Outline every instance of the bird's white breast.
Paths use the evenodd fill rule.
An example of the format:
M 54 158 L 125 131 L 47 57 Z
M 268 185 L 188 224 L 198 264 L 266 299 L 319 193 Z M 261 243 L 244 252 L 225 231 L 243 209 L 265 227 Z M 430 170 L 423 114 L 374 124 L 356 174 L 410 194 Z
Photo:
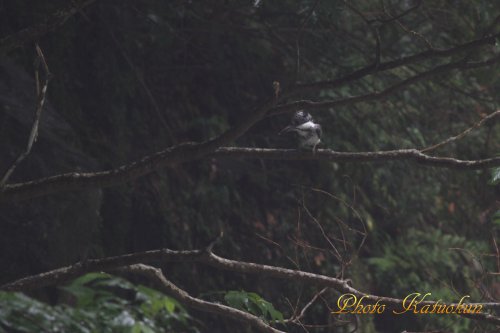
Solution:
M 307 122 L 302 124 L 296 127 L 297 129 L 302 130 L 309 130 L 315 127 L 317 125 L 314 122 L 310 121 Z
M 299 135 L 303 137 L 307 137 L 311 136 L 311 135 L 314 130 L 316 125 L 314 122 L 310 121 L 296 127 L 296 131 Z

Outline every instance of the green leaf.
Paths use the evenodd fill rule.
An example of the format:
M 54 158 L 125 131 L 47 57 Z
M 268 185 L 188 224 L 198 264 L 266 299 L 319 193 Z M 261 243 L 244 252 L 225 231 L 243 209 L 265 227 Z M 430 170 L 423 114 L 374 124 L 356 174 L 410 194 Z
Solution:
M 232 307 L 245 311 L 260 317 L 264 319 L 270 319 L 274 321 L 278 320 L 283 322 L 283 317 L 282 313 L 276 310 L 272 304 L 264 299 L 259 295 L 255 293 L 251 292 L 239 291 L 229 291 L 225 294 L 224 298 L 227 304 Z
M 499 167 L 491 170 L 491 178 L 489 184 L 494 185 L 498 185 L 500 182 L 500 167 Z
M 247 308 L 246 304 L 248 304 L 248 297 L 246 293 L 245 292 L 233 291 L 229 291 L 224 297 L 225 300 L 228 305 L 237 309 L 244 310 L 248 309 Z
M 274 321 L 278 321 L 282 323 L 283 323 L 284 319 L 283 314 L 275 309 L 271 304 L 271 308 L 269 310 L 270 316 L 271 314 L 271 319 Z
M 166 297 L 164 299 L 164 305 L 166 310 L 170 313 L 174 312 L 176 307 L 176 303 L 173 299 Z
M 96 280 L 103 279 L 108 279 L 112 276 L 111 275 L 106 273 L 88 273 L 72 281 L 71 285 L 84 285 Z

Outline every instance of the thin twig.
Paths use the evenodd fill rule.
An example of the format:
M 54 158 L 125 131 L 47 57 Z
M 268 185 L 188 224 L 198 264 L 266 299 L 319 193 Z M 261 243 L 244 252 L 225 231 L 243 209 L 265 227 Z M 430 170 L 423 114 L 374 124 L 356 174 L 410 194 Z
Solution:
M 325 287 L 314 295 L 308 303 L 303 307 L 299 315 L 295 315 L 291 318 L 284 321 L 286 322 L 291 322 L 298 323 L 305 315 L 308 309 L 315 303 L 317 299 L 329 289 L 328 287 Z
M 16 168 L 30 153 L 33 145 L 36 141 L 38 136 L 38 130 L 42 111 L 51 74 L 43 54 L 38 44 L 35 44 L 37 55 L 35 62 L 36 95 L 36 102 L 34 119 L 25 151 L 21 153 L 11 165 L 0 181 L 0 192 L 3 191 L 5 185 Z M 45 77 L 42 86 L 40 82 L 39 68 L 41 64 Z
M 496 262 L 498 274 L 500 274 L 500 252 L 499 247 L 496 240 L 494 235 L 492 235 L 492 242 L 495 249 L 495 252 Z
M 320 1 L 321 0 L 316 0 L 316 1 L 311 8 L 308 15 L 307 16 L 304 20 L 301 26 L 296 35 L 296 41 L 295 39 L 296 49 L 296 60 L 295 77 L 294 82 L 297 82 L 300 70 L 300 39 L 302 32 L 309 20 L 312 16 Z
M 377 27 L 376 27 L 372 24 L 374 21 L 369 19 L 359 10 L 356 7 L 349 3 L 349 1 L 343 0 L 344 4 L 353 12 L 361 18 L 368 26 L 374 36 L 375 40 L 375 56 L 372 65 L 369 67 L 374 68 L 374 70 L 377 70 L 380 63 L 381 55 L 381 41 L 379 32 Z
M 419 150 L 423 153 L 431 151 L 450 143 L 458 140 L 464 137 L 469 134 L 472 130 L 479 128 L 487 122 L 499 115 L 500 115 L 500 110 L 498 110 L 494 112 L 483 118 L 478 122 L 471 127 L 467 129 L 461 133 L 455 136 L 449 138 L 441 142 L 426 148 Z
M 415 5 L 400 13 L 395 15 L 388 13 L 385 9 L 384 3 L 382 1 L 382 4 L 384 8 L 384 13 L 389 17 L 388 19 L 379 17 L 372 20 L 370 21 L 374 21 L 379 22 L 384 24 L 392 22 L 392 21 L 400 19 L 411 13 L 413 11 L 418 9 L 421 5 L 423 1 L 424 0 L 418 0 Z
M 344 264 L 344 259 L 336 247 L 333 242 L 327 234 L 321 224 L 311 213 L 305 204 L 304 200 L 302 203 L 303 208 L 311 219 L 313 220 L 320 230 L 323 237 L 333 250 L 333 251 L 334 252 L 330 251 L 336 258 L 340 264 Z
M 336 100 L 315 101 L 307 100 L 301 100 L 279 105 L 272 110 L 268 115 L 277 115 L 303 109 L 316 109 L 320 108 L 324 109 L 348 105 L 363 102 L 369 102 L 379 100 L 421 81 L 440 74 L 452 72 L 454 70 L 467 70 L 490 66 L 500 62 L 500 55 L 496 55 L 486 60 L 474 62 L 467 62 L 460 60 L 438 66 L 426 71 L 421 72 L 388 87 L 381 91 L 376 91 L 361 95 L 343 98 Z M 326 82 L 297 86 L 298 91 L 302 89 L 307 90 L 313 88 L 317 89 L 332 88 L 333 86 L 342 85 L 346 80 L 333 81 L 329 83 Z M 351 80 L 353 76 L 348 78 Z M 362 75 L 361 73 L 355 75 Z
M 399 18 L 392 17 L 392 16 L 386 9 L 384 5 L 383 6 L 383 10 L 386 16 L 390 17 L 392 21 L 393 20 L 406 32 L 416 37 L 421 40 L 425 43 L 429 50 L 433 50 L 434 48 L 431 42 L 420 33 L 415 31 L 408 28 L 401 22 Z M 416 5 L 419 6 L 421 2 Z

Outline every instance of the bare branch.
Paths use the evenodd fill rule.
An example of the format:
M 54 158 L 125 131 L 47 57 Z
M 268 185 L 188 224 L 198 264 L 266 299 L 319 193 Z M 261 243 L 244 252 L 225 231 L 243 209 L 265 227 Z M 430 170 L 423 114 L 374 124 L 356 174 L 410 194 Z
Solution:
M 378 296 L 364 293 L 350 286 L 347 280 L 342 280 L 328 276 L 267 265 L 239 261 L 222 258 L 207 250 L 175 251 L 167 249 L 161 249 L 98 259 L 91 259 L 81 263 L 56 269 L 33 276 L 29 276 L 1 286 L 0 290 L 11 291 L 25 291 L 52 285 L 56 285 L 88 272 L 117 270 L 123 267 L 140 263 L 163 262 L 195 262 L 205 264 L 220 269 L 247 274 L 257 274 L 261 276 L 268 276 L 273 278 L 305 283 L 309 285 L 332 288 L 342 293 L 348 293 L 362 298 L 368 304 L 382 303 L 389 308 L 401 309 L 403 305 L 403 300 L 394 298 Z M 500 318 L 487 313 L 474 313 L 466 314 L 462 313 L 458 315 L 474 319 L 500 325 Z M 477 304 L 489 309 L 500 309 L 500 303 L 466 303 L 472 305 Z M 417 307 L 427 305 L 431 306 L 437 303 L 432 301 L 421 301 Z M 454 303 L 449 305 L 459 305 Z
M 439 143 L 426 148 L 420 150 L 422 153 L 437 149 L 438 148 L 450 143 L 458 140 L 464 137 L 470 133 L 471 131 L 480 127 L 495 117 L 500 115 L 500 110 L 498 110 L 494 112 L 483 118 L 478 122 L 471 127 L 459 134 L 455 136 L 449 138 Z
M 400 13 L 395 15 L 390 14 L 386 9 L 385 11 L 385 5 L 384 8 L 384 13 L 390 18 L 379 18 L 373 19 L 370 21 L 375 21 L 383 23 L 387 23 L 391 22 L 395 20 L 398 20 L 404 17 L 420 7 L 423 1 L 424 0 L 418 0 L 415 5 Z M 384 5 L 383 3 L 382 1 L 382 5 Z
M 180 302 L 187 306 L 201 311 L 215 314 L 231 318 L 248 324 L 256 328 L 261 332 L 278 333 L 283 333 L 282 331 L 275 329 L 267 324 L 261 319 L 249 313 L 224 305 L 210 302 L 190 296 L 187 292 L 181 289 L 175 285 L 165 277 L 160 269 L 142 264 L 138 264 L 120 268 L 120 271 L 130 272 L 144 276 L 155 283 L 158 289 L 165 293 L 170 295 Z
M 3 190 L 4 186 L 16 168 L 30 153 L 33 145 L 36 141 L 38 136 L 38 131 L 40 119 L 44 104 L 49 81 L 51 77 L 51 74 L 43 54 L 38 44 L 35 45 L 37 56 L 35 62 L 36 98 L 35 112 L 33 124 L 30 133 L 27 145 L 26 150 L 19 155 L 6 172 L 0 181 L 0 192 Z M 41 89 L 40 88 L 39 68 L 41 64 L 45 75 Z
M 287 322 L 293 322 L 295 323 L 300 321 L 305 315 L 307 311 L 316 301 L 319 297 L 325 293 L 328 289 L 329 288 L 325 287 L 314 295 L 308 303 L 304 306 L 299 314 L 287 320 L 284 321 Z
M 406 149 L 376 152 L 338 152 L 328 149 L 318 149 L 315 153 L 290 149 L 274 149 L 227 147 L 216 149 L 212 152 L 207 152 L 206 148 L 200 148 L 200 144 L 183 144 L 168 149 L 115 169 L 92 173 L 67 173 L 26 182 L 6 185 L 4 189 L 0 194 L 0 201 L 14 201 L 37 197 L 53 193 L 72 190 L 80 190 L 99 187 L 106 187 L 132 180 L 161 168 L 191 160 L 208 157 L 285 160 L 311 160 L 341 162 L 384 162 L 405 160 L 436 167 L 470 170 L 475 170 L 500 166 L 500 157 L 496 157 L 479 160 L 461 160 L 449 157 L 438 157 L 426 155 L 416 149 Z
M 399 18 L 395 17 L 391 17 L 393 16 L 387 11 L 383 2 L 382 3 L 384 14 L 390 18 L 389 21 L 394 21 L 406 32 L 416 37 L 424 42 L 428 48 L 429 49 L 434 49 L 434 48 L 429 40 L 422 35 L 422 34 L 408 28 L 401 22 Z M 415 7 L 409 9 L 410 11 L 419 7 L 421 3 L 421 1 L 420 0 Z
M 251 148 L 226 147 L 218 149 L 215 153 L 210 156 L 215 157 L 248 158 L 270 159 L 275 160 L 315 160 L 341 162 L 378 162 L 401 161 L 403 160 L 414 161 L 420 164 L 439 167 L 458 169 L 467 169 L 471 170 L 495 167 L 500 165 L 500 157 L 478 160 L 463 160 L 447 157 L 437 157 L 426 155 L 415 149 L 406 149 L 376 152 L 338 152 L 328 149 L 318 149 L 316 153 L 310 152 L 300 151 L 292 149 L 273 149 Z
M 316 0 L 316 1 L 311 8 L 308 14 L 304 20 L 301 26 L 297 32 L 295 41 L 296 51 L 296 61 L 295 75 L 294 84 L 298 79 L 298 78 L 300 70 L 300 39 L 302 32 L 304 29 L 309 20 L 312 16 L 315 10 L 319 4 L 320 0 Z
M 325 108 L 375 100 L 383 98 L 414 83 L 435 75 L 457 69 L 472 69 L 490 65 L 500 61 L 500 54 L 487 60 L 478 62 L 467 62 L 459 61 L 442 65 L 416 75 L 387 88 L 382 91 L 338 100 L 317 102 L 305 100 L 275 106 L 279 100 L 285 98 L 286 94 L 279 95 L 273 94 L 270 98 L 255 109 L 239 124 L 231 128 L 217 137 L 200 143 L 183 143 L 145 157 L 141 160 L 130 163 L 111 170 L 92 173 L 69 173 L 16 184 L 6 185 L 0 193 L 0 201 L 11 201 L 36 197 L 56 192 L 71 190 L 110 186 L 132 180 L 164 167 L 202 158 L 214 152 L 220 147 L 227 144 L 242 135 L 253 125 L 268 113 L 277 114 L 302 109 Z M 236 156 L 243 157 L 282 159 L 318 159 L 344 161 L 364 161 L 406 159 L 414 159 L 420 163 L 435 166 L 468 169 L 477 169 L 498 166 L 498 158 L 473 161 L 465 161 L 449 158 L 427 156 L 416 150 L 405 150 L 377 153 L 338 153 L 328 150 L 324 150 L 316 157 L 312 155 L 295 151 L 260 149 L 252 150 L 244 149 L 227 148 L 218 150 L 214 155 Z
M 276 105 L 279 100 L 280 96 L 273 94 L 270 98 L 250 112 L 248 116 L 241 122 L 215 138 L 199 143 L 187 142 L 176 145 L 128 164 L 106 171 L 91 173 L 68 173 L 17 184 L 6 185 L 0 193 L 0 203 L 3 199 L 14 200 L 39 196 L 61 191 L 111 186 L 135 179 L 167 166 L 201 158 L 214 151 L 219 147 L 229 143 L 245 133 L 250 127 L 258 121 L 272 108 Z
M 308 100 L 297 101 L 285 104 L 279 105 L 272 110 L 270 114 L 280 114 L 303 109 L 333 108 L 334 107 L 349 105 L 361 102 L 368 102 L 382 99 L 413 84 L 433 76 L 451 71 L 457 69 L 473 69 L 492 65 L 500 61 L 500 55 L 497 55 L 487 60 L 476 62 L 470 62 L 458 61 L 438 66 L 432 69 L 420 73 L 391 86 L 382 91 L 335 100 L 330 100 L 317 102 Z M 320 85 L 314 87 L 316 88 L 327 87 L 331 88 L 331 85 Z
M 436 57 L 449 57 L 467 51 L 473 50 L 481 46 L 488 44 L 494 44 L 496 39 L 500 37 L 500 33 L 497 33 L 490 36 L 483 37 L 448 49 L 432 49 L 414 55 L 379 63 L 377 67 L 373 63 L 342 77 L 332 80 L 300 84 L 295 88 L 298 90 L 323 89 L 331 89 L 359 79 L 374 73 L 388 70 L 426 60 Z

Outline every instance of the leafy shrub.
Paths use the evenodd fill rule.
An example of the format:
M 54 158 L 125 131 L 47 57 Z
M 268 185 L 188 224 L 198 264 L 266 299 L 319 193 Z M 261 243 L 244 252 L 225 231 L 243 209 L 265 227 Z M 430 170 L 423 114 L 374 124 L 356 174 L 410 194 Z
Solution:
M 59 304 L 52 306 L 20 293 L 8 292 L 0 292 L 0 327 L 6 330 L 14 332 L 65 332 L 84 333 L 97 332 L 142 333 L 165 332 L 198 332 L 193 326 L 193 320 L 186 311 L 176 300 L 150 288 L 141 285 L 137 286 L 121 278 L 102 273 L 89 273 L 75 280 L 61 289 L 69 294 L 71 306 L 67 304 Z

